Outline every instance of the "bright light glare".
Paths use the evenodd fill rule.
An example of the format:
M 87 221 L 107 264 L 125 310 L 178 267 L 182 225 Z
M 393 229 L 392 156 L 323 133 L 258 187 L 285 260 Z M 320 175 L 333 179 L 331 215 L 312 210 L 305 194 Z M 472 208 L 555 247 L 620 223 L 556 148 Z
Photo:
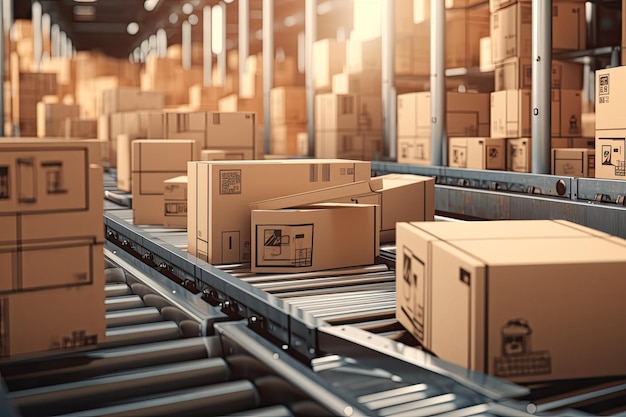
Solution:
M 211 15 L 212 21 L 211 29 L 212 35 L 211 33 L 212 43 L 211 48 L 213 53 L 217 55 L 221 53 L 223 49 L 223 45 L 224 41 L 223 36 L 223 12 L 222 7 L 218 5 L 213 7 Z
M 194 14 L 191 14 L 188 19 L 188 20 L 191 25 L 195 25 L 198 24 L 199 20 L 198 16 Z
M 170 24 L 176 24 L 178 20 L 178 15 L 174 13 L 170 13 L 168 21 L 169 19 Z
M 193 11 L 193 5 L 190 3 L 185 3 L 184 5 L 183 3 L 182 10 L 184 14 L 190 15 Z
M 157 5 L 159 2 L 159 0 L 145 0 L 144 5 L 144 9 L 149 12 L 155 9 Z
M 127 26 L 127 33 L 131 35 L 135 35 L 137 34 L 139 30 L 139 26 L 138 23 L 134 22 L 130 22 Z

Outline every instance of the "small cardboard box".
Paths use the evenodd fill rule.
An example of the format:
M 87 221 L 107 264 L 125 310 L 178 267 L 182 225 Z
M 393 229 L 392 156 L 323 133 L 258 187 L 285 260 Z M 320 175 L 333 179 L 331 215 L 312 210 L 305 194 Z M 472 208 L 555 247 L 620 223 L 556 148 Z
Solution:
M 532 171 L 532 161 L 531 138 L 510 138 L 506 140 L 506 169 L 510 171 L 528 173 Z
M 530 113 L 531 105 L 531 94 L 530 90 L 504 90 L 491 93 L 491 123 L 490 136 L 493 138 L 512 138 L 530 136 L 531 132 L 531 117 Z
M 305 159 L 287 159 L 285 160 L 264 160 L 193 162 L 188 164 L 188 190 L 196 190 L 189 193 L 188 216 L 188 252 L 213 264 L 221 264 L 250 262 L 250 203 L 271 198 L 369 179 L 371 174 L 370 163 L 364 161 Z
M 358 98 L 355 94 L 347 95 L 339 95 L 328 93 L 324 94 L 317 94 L 315 97 L 315 131 L 357 130 L 358 122 L 357 112 L 358 106 Z
M 609 318 L 621 314 L 624 307 L 618 296 L 625 284 L 611 278 L 624 264 L 624 246 L 613 243 L 605 233 L 563 221 L 496 221 L 490 222 L 449 223 L 442 222 L 398 224 L 397 237 L 397 263 L 403 267 L 396 272 L 398 320 L 439 357 L 469 368 L 519 382 L 603 376 L 623 374 L 625 363 L 619 359 L 624 348 L 618 324 Z M 581 331 L 585 333 L 584 366 L 580 361 L 580 354 L 571 351 L 571 344 L 581 340 Z M 555 294 L 563 294 L 562 276 L 567 276 L 569 284 L 566 297 L 559 297 L 559 309 L 553 309 Z M 588 278 L 590 274 L 603 280 L 603 286 Z M 529 335 L 532 328 L 533 344 L 531 348 Z M 508 338 L 518 332 L 521 339 Z M 608 296 L 605 285 L 612 287 Z M 529 297 L 536 301 L 528 304 Z M 555 247 L 566 249 L 555 251 Z
M 626 66 L 620 66 L 614 68 L 596 70 L 596 97 L 595 101 L 596 113 L 595 127 L 596 131 L 610 129 L 614 130 L 619 129 L 626 129 L 626 120 L 624 117 L 624 108 L 626 108 Z
M 251 209 L 276 210 L 276 209 L 297 207 L 315 203 L 328 202 L 354 203 L 361 204 L 376 204 L 380 206 L 381 220 L 380 241 L 384 243 L 395 241 L 395 226 L 397 222 L 408 221 L 434 221 L 434 178 L 407 174 L 390 174 L 373 178 L 368 181 L 363 181 L 302 193 L 256 202 L 250 204 Z
M 595 150 L 586 148 L 566 148 L 564 149 L 552 148 L 552 174 L 579 177 L 586 177 L 595 178 Z
M 626 142 L 626 129 L 618 130 L 596 130 L 595 145 L 595 177 L 609 179 L 626 180 L 626 154 L 625 150 Z
M 377 214 L 378 206 L 371 204 L 337 204 L 320 204 L 303 208 L 271 210 L 252 210 L 251 215 L 252 254 L 251 267 L 252 272 L 288 273 L 293 272 L 306 272 L 374 264 L 379 251 Z
M 271 90 L 270 95 L 271 118 L 273 124 L 302 123 L 306 123 L 307 119 L 306 102 L 306 92 L 304 87 L 294 86 L 289 87 L 276 87 Z
M 450 167 L 477 169 L 505 170 L 506 143 L 506 139 L 486 138 L 455 138 L 449 138 L 448 152 L 449 150 L 448 163 Z
M 137 140 L 132 143 L 132 176 L 133 224 L 163 224 L 163 181 L 176 176 L 185 175 L 187 163 L 198 159 L 195 141 L 189 140 Z
M 164 188 L 163 194 L 164 204 L 164 213 L 163 226 L 166 228 L 174 228 L 187 229 L 187 176 L 179 176 L 168 179 L 163 182 Z
M 431 137 L 398 137 L 398 144 L 397 148 L 398 152 L 397 158 L 399 163 L 403 163 L 421 165 L 431 165 Z

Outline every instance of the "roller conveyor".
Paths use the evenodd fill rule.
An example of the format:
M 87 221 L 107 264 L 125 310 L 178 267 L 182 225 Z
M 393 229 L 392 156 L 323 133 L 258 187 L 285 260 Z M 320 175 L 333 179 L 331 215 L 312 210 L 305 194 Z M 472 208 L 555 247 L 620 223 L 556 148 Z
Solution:
M 394 246 L 382 247 L 381 265 L 322 273 L 277 275 L 253 275 L 245 264 L 214 267 L 184 253 L 187 237 L 185 231 L 131 225 L 132 211 L 109 200 L 105 204 L 106 255 L 110 262 L 106 271 L 107 341 L 91 350 L 0 363 L 0 372 L 7 387 L 6 402 L 0 401 L 0 409 L 10 403 L 20 415 L 64 415 L 192 415 L 199 414 L 248 415 L 428 415 L 473 416 L 561 415 L 616 414 L 626 411 L 626 380 L 588 381 L 582 385 L 543 384 L 526 388 L 452 366 L 418 349 L 417 343 L 395 320 Z M 116 386 L 123 387 L 124 394 L 111 398 Z M 224 371 L 228 378 L 218 381 Z

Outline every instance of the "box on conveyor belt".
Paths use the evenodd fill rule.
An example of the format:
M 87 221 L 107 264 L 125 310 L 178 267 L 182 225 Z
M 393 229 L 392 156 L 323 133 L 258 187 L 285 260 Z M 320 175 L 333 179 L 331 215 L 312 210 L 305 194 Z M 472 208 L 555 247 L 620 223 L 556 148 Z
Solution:
M 375 204 L 380 206 L 380 242 L 385 243 L 395 241 L 395 226 L 397 222 L 417 221 L 434 221 L 434 178 L 408 174 L 388 174 L 365 181 L 347 184 L 256 202 L 250 204 L 251 209 L 270 210 L 299 207 L 315 203 L 329 202 L 367 204 Z
M 626 372 L 626 363 L 622 360 L 626 342 L 622 335 L 620 321 L 614 318 L 624 316 L 626 308 L 620 297 L 626 288 L 626 282 L 618 277 L 626 265 L 626 245 L 605 233 L 565 221 L 504 221 L 453 223 L 441 222 L 419 223 L 399 223 L 397 231 L 396 279 L 397 291 L 397 318 L 417 339 L 441 358 L 459 365 L 520 383 L 538 381 L 622 375 Z
M 65 127 L 66 119 L 78 118 L 79 116 L 80 109 L 78 105 L 59 103 L 50 103 L 42 101 L 38 102 L 36 107 L 37 117 L 37 136 L 42 138 L 45 137 L 65 137 Z
M 95 165 L 100 159 L 99 144 L 88 141 L 57 139 L 3 138 L 0 142 L 0 228 L 2 232 L 0 250 L 0 357 L 9 357 L 46 351 L 71 348 L 103 341 L 105 332 L 104 311 L 104 264 L 103 249 L 104 233 L 102 225 L 103 173 L 101 166 Z
M 235 161 L 194 162 L 188 164 L 189 203 L 188 208 L 188 253 L 213 264 L 250 262 L 250 203 L 271 198 L 370 179 L 370 162 L 345 160 L 292 159 L 289 160 L 257 160 Z
M 198 160 L 198 152 L 194 140 L 137 140 L 132 143 L 132 192 L 133 224 L 163 224 L 163 181 L 176 176 L 186 175 L 187 162 Z
M 450 167 L 477 169 L 505 170 L 506 143 L 506 139 L 488 138 L 480 138 L 474 137 L 466 138 L 454 137 L 449 139 L 448 153 L 449 151 L 448 162 Z
M 564 148 L 566 149 L 552 148 L 552 174 L 577 177 L 586 177 L 595 178 L 595 150 L 586 148 Z
M 258 273 L 266 272 L 274 273 L 306 272 L 349 267 L 370 265 L 374 263 L 379 251 L 378 231 L 380 226 L 378 222 L 379 216 L 377 212 L 379 206 L 372 204 L 327 203 L 292 209 L 264 210 L 251 210 L 251 234 L 252 238 L 251 263 L 251 271 Z
M 187 229 L 187 177 L 184 175 L 165 180 L 163 181 L 164 189 L 163 193 L 164 205 L 164 213 L 163 226 L 166 228 L 176 228 Z

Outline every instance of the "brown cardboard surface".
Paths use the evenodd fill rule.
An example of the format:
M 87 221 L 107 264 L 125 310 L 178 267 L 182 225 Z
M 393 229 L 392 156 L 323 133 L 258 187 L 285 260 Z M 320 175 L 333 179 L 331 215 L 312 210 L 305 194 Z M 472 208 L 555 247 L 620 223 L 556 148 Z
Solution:
M 270 103 L 272 123 L 284 124 L 289 123 L 306 123 L 307 120 L 305 87 L 292 86 L 290 87 L 277 87 L 272 89 L 270 93 Z
M 226 160 L 226 151 L 222 150 L 208 150 L 204 149 L 200 151 L 200 160 L 205 161 Z
M 473 67 L 479 66 L 480 60 L 480 39 L 490 34 L 489 11 L 486 2 L 469 8 L 454 8 L 445 12 L 446 18 L 446 43 L 445 64 L 446 68 Z
M 353 182 L 370 178 L 370 163 L 361 161 L 305 159 L 272 160 L 196 162 L 188 164 L 189 205 L 188 210 L 188 252 L 214 264 L 246 262 L 250 260 L 250 217 L 249 204 L 255 201 Z
M 579 148 L 575 148 L 559 149 L 553 148 L 552 153 L 551 170 L 553 175 L 562 175 L 578 177 L 595 177 L 595 149 Z
M 532 63 L 530 58 L 510 57 L 495 65 L 495 91 L 521 89 L 532 89 Z M 553 89 L 561 89 L 582 90 L 583 70 L 582 65 L 576 63 L 552 60 L 552 72 L 551 85 Z
M 623 116 L 623 110 L 626 106 L 626 66 L 621 66 L 608 69 L 603 69 L 596 71 L 596 96 L 595 100 L 596 114 L 596 119 L 595 126 L 596 131 L 608 129 L 626 129 L 626 120 Z
M 532 161 L 531 138 L 508 138 L 506 142 L 507 151 L 506 156 L 506 166 L 508 171 L 520 172 L 524 172 L 528 173 L 531 172 L 532 166 L 531 167 Z
M 596 130 L 595 145 L 595 178 L 626 180 L 626 156 L 625 152 L 626 140 L 626 129 L 620 129 L 612 130 L 605 129 L 601 130 Z
M 132 87 L 119 87 L 121 88 L 105 90 L 102 93 L 102 114 L 106 114 L 142 110 L 161 110 L 164 106 L 164 94 L 158 91 L 143 91 L 138 88 Z
M 255 136 L 255 124 L 257 119 L 254 113 L 245 112 L 227 113 L 207 112 L 206 141 L 204 148 L 220 149 L 232 151 L 239 149 L 255 149 L 256 145 Z
M 345 43 L 330 39 L 322 39 L 313 43 L 314 83 L 316 91 L 330 91 L 332 86 L 332 75 L 342 72 L 345 61 L 346 50 L 345 49 Z
M 366 72 L 358 74 L 342 73 L 333 75 L 332 80 L 332 94 L 352 94 L 375 95 L 380 95 L 382 87 L 381 75 L 380 72 Z
M 530 2 L 526 3 L 517 3 L 500 9 L 496 11 L 490 6 L 492 12 L 490 17 L 491 25 L 492 51 L 492 59 L 496 64 L 510 57 L 530 57 L 532 50 L 532 8 Z
M 361 74 L 368 71 L 376 72 L 380 72 L 381 68 L 381 38 L 379 37 L 366 40 L 351 39 L 346 42 L 346 69 L 349 74 Z
M 398 137 L 398 154 L 397 158 L 399 163 L 415 164 L 420 165 L 431 165 L 431 137 Z
M 448 165 L 452 167 L 476 169 L 482 169 L 505 170 L 506 143 L 504 139 L 480 138 L 460 138 L 454 137 L 449 139 L 448 148 Z
M 493 138 L 513 138 L 517 137 L 530 136 L 531 122 L 530 115 L 531 99 L 529 90 L 504 90 L 491 93 L 491 123 L 490 136 Z
M 298 145 L 298 136 L 299 134 L 307 131 L 307 127 L 306 123 L 292 123 L 288 124 L 271 124 L 270 152 L 273 154 L 284 155 L 300 155 Z
M 315 130 L 320 131 L 357 130 L 358 124 L 358 119 L 357 115 L 358 107 L 358 96 L 354 95 L 337 95 L 328 93 L 326 94 L 317 94 L 315 97 Z
M 163 212 L 164 216 L 163 221 L 163 227 L 168 228 L 176 228 L 187 229 L 187 176 L 179 176 L 163 181 L 163 201 L 164 205 Z
M 378 234 L 379 226 L 376 220 L 378 206 L 370 204 L 319 204 L 309 208 L 272 210 L 252 210 L 251 215 L 252 254 L 251 267 L 252 272 L 273 272 L 278 273 L 305 272 L 373 264 L 378 253 Z
M 552 136 L 559 137 L 572 137 L 581 135 L 581 127 L 582 95 L 580 90 L 552 89 Z
M 328 159 L 337 158 L 343 159 L 376 160 L 380 158 L 383 152 L 382 145 L 382 131 L 371 132 L 367 134 L 354 131 L 317 131 L 315 135 L 315 154 L 316 158 L 324 158 Z

